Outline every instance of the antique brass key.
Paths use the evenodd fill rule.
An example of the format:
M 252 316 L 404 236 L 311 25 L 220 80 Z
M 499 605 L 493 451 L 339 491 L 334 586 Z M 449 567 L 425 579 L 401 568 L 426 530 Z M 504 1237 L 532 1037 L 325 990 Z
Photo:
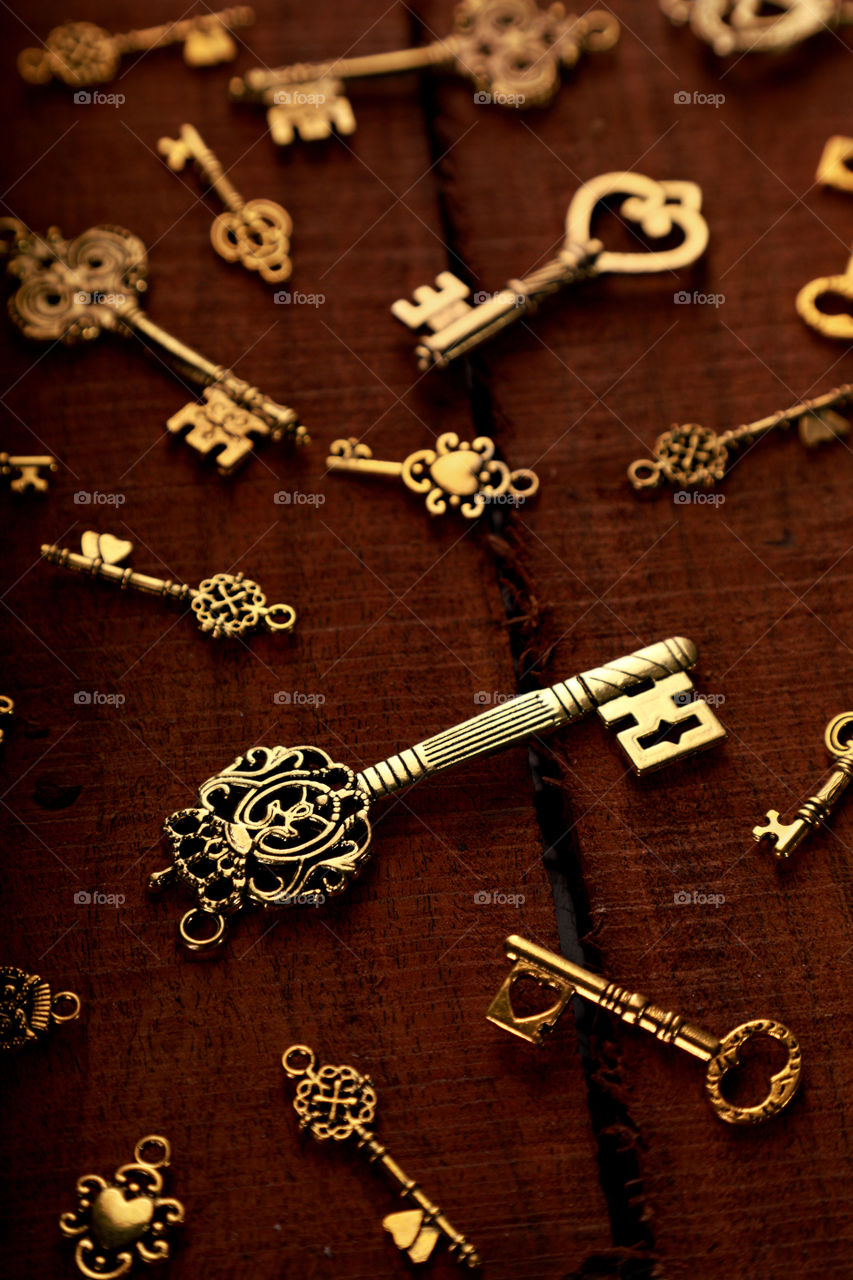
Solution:
M 254 199 L 246 202 L 227 178 L 220 162 L 192 125 L 182 124 L 179 138 L 162 137 L 158 143 L 158 150 L 172 171 L 180 173 L 189 159 L 193 160 L 200 175 L 212 188 L 226 207 L 226 211 L 216 218 L 211 228 L 211 243 L 217 254 L 230 263 L 238 261 L 248 270 L 257 272 L 268 283 L 278 283 L 288 279 L 291 273 L 291 262 L 288 254 L 292 224 L 290 216 L 282 206 L 268 199 Z
M 54 78 L 74 88 L 105 83 L 116 75 L 122 57 L 178 43 L 184 44 L 184 61 L 191 66 L 208 66 L 231 60 L 236 56 L 237 47 L 229 31 L 254 23 L 254 12 L 249 6 L 236 6 L 215 13 L 210 11 L 174 22 L 114 36 L 90 22 L 70 22 L 51 30 L 42 49 L 25 49 L 18 55 L 17 64 L 20 75 L 31 84 L 44 84 Z
M 115 226 L 95 226 L 68 242 L 55 227 L 41 238 L 14 219 L 3 217 L 0 221 L 0 250 L 7 258 L 7 273 L 21 282 L 8 303 L 10 317 L 22 333 L 30 339 L 71 343 L 94 340 L 103 330 L 139 337 L 183 375 L 204 387 L 204 403 L 190 402 L 168 420 L 167 429 L 176 435 L 190 429 L 185 442 L 201 454 L 215 456 L 220 474 L 229 475 L 252 453 L 254 436 L 280 440 L 287 434 L 299 445 L 309 439 L 294 410 L 275 402 L 225 367 L 213 363 L 151 321 L 138 303 L 147 286 L 147 252 L 142 240 L 129 231 Z
M 425 69 L 454 71 L 472 79 L 477 89 L 476 99 L 516 107 L 547 105 L 559 88 L 563 68 L 573 68 L 584 51 L 607 51 L 618 41 L 619 23 L 608 11 L 592 9 L 580 16 L 567 15 L 561 3 L 542 11 L 533 0 L 462 0 L 455 8 L 453 34 L 420 48 L 273 69 L 257 68 L 231 81 L 230 94 L 235 101 L 257 103 L 267 108 L 267 120 L 274 143 L 289 145 L 297 134 L 305 141 L 328 137 L 335 128 L 342 136 L 353 133 L 357 124 L 350 104 L 344 93 L 344 81 Z
M 791 1102 L 799 1086 L 801 1071 L 801 1051 L 796 1037 L 779 1022 L 759 1018 L 738 1026 L 721 1040 L 702 1028 L 652 1004 L 644 994 L 632 992 L 559 956 L 516 934 L 506 939 L 505 952 L 514 966 L 485 1015 L 492 1023 L 538 1046 L 553 1028 L 572 997 L 577 995 L 615 1014 L 618 1018 L 652 1033 L 661 1042 L 675 1045 L 707 1063 L 705 1089 L 714 1112 L 722 1120 L 735 1125 L 756 1124 L 777 1115 Z M 786 1064 L 771 1077 L 769 1092 L 760 1103 L 750 1106 L 737 1105 L 726 1100 L 721 1085 L 728 1072 L 739 1065 L 741 1050 L 751 1039 L 762 1036 L 781 1042 L 788 1054 Z M 546 1011 L 524 1016 L 515 1013 L 512 1002 L 512 986 L 521 978 L 536 980 L 555 993 L 555 1001 Z
M 765 0 L 660 0 L 662 11 L 677 25 L 689 24 L 695 35 L 713 48 L 719 56 L 738 55 L 751 52 L 767 52 L 782 53 L 823 31 L 853 21 L 853 3 L 849 0 L 773 0 L 773 4 L 765 4 Z
M 50 1028 L 75 1021 L 80 1015 L 81 1001 L 77 994 L 70 991 L 62 991 L 52 995 L 50 984 L 39 976 L 11 966 L 0 966 L 0 1053 L 16 1052 L 46 1035 Z
M 594 710 L 612 729 L 638 775 L 655 770 L 721 741 L 726 733 L 705 701 L 691 701 L 692 684 L 687 673 L 699 656 L 691 640 L 673 636 L 551 687 L 525 694 L 461 723 L 357 774 L 315 746 L 254 747 L 199 787 L 197 808 L 178 811 L 167 818 L 163 827 L 171 848 L 172 864 L 149 878 L 152 891 L 180 882 L 194 893 L 198 905 L 186 913 L 179 925 L 180 940 L 192 950 L 207 951 L 224 941 L 227 918 L 251 904 L 271 908 L 323 901 L 346 890 L 368 860 L 371 841 L 370 802 L 477 756 L 493 752 L 575 721 Z
M 414 302 L 399 298 L 391 307 L 392 314 L 411 330 L 432 331 L 414 348 L 420 370 L 445 365 L 533 311 L 544 298 L 578 281 L 611 273 L 642 274 L 675 270 L 698 260 L 708 244 L 708 227 L 701 213 L 702 195 L 700 188 L 689 181 L 657 181 L 633 171 L 602 174 L 581 186 L 571 201 L 566 218 L 566 234 L 561 252 L 526 277 L 512 280 L 490 299 L 473 308 L 465 300 L 471 290 L 451 272 L 443 271 L 436 277 L 437 288 L 422 285 L 413 292 Z M 682 241 L 672 249 L 646 253 L 619 253 L 606 251 L 600 240 L 590 239 L 593 216 L 600 200 L 617 195 L 625 196 L 620 209 L 622 219 L 639 226 L 647 236 L 659 239 L 680 231 Z
M 765 823 L 753 829 L 753 837 L 758 842 L 766 840 L 771 843 L 776 857 L 781 860 L 787 860 L 811 830 L 824 824 L 847 788 L 853 775 L 853 712 L 845 712 L 836 716 L 827 726 L 825 732 L 825 743 L 828 753 L 836 760 L 832 772 L 817 793 L 804 802 L 791 823 L 781 823 L 778 810 L 768 810 Z
M 51 455 L 10 455 L 5 452 L 0 452 L 0 477 L 5 478 L 10 477 L 10 489 L 16 493 L 22 493 L 29 489 L 42 493 L 47 491 L 49 487 L 48 479 L 42 472 L 56 472 L 58 468 L 57 460 Z

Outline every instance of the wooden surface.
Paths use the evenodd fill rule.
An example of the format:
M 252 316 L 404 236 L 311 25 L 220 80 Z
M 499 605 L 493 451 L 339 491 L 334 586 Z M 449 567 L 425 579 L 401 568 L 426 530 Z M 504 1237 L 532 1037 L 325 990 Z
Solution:
M 63 464 L 46 501 L 2 496 L 3 687 L 19 708 L 0 766 L 6 879 L 3 958 L 81 993 L 82 1020 L 4 1066 L 4 1276 L 48 1280 L 73 1273 L 55 1224 L 82 1172 L 112 1173 L 144 1132 L 164 1132 L 174 1145 L 171 1191 L 187 1205 L 187 1226 L 169 1276 L 360 1279 L 399 1276 L 407 1266 L 379 1225 L 395 1197 L 356 1154 L 300 1141 L 279 1056 L 294 1040 L 372 1074 L 379 1092 L 378 1136 L 481 1250 L 492 1280 L 606 1275 L 820 1277 L 850 1274 L 851 805 L 808 842 L 784 877 L 749 836 L 769 806 L 788 814 L 822 776 L 824 723 L 851 703 L 851 455 L 843 444 L 807 455 L 793 437 L 763 442 L 727 480 L 720 506 L 636 500 L 624 471 L 671 421 L 697 421 L 721 431 L 850 378 L 849 353 L 804 329 L 792 306 L 801 283 L 845 267 L 853 202 L 812 185 L 824 139 L 849 130 L 850 45 L 831 34 L 791 58 L 723 67 L 686 32 L 671 29 L 653 5 L 613 4 L 625 27 L 617 51 L 583 63 L 548 111 L 522 115 L 476 106 L 467 82 L 403 79 L 352 90 L 359 130 L 351 139 L 274 151 L 259 113 L 228 106 L 229 67 L 192 73 L 174 52 L 146 56 L 111 86 L 122 105 L 79 105 L 60 87 L 29 91 L 12 71 L 13 54 L 68 16 L 64 1 L 4 10 L 5 213 L 73 235 L 99 221 L 132 227 L 150 247 L 150 316 L 300 412 L 315 440 L 301 455 L 266 446 L 230 484 L 163 431 L 187 395 L 130 343 L 104 336 L 88 350 L 34 348 L 14 334 L 5 348 L 3 449 L 53 451 Z M 698 688 L 723 699 L 726 746 L 639 783 L 598 722 L 466 768 L 376 806 L 375 857 L 352 893 L 323 908 L 238 918 L 226 951 L 203 965 L 178 952 L 174 922 L 189 904 L 178 892 L 151 901 L 145 878 L 162 864 L 161 819 L 192 801 L 198 784 L 251 744 L 314 742 L 357 768 L 473 713 L 489 698 L 550 682 L 675 632 L 699 643 Z M 713 238 L 703 266 L 675 277 L 605 280 L 558 299 L 448 372 L 417 376 L 410 337 L 387 307 L 449 266 L 486 291 L 538 264 L 557 244 L 570 195 L 587 177 L 622 167 L 701 183 Z M 753 1132 L 730 1131 L 706 1107 L 701 1064 L 586 1010 L 539 1052 L 486 1023 L 483 1011 L 505 974 L 502 939 L 516 930 L 554 947 L 564 948 L 720 1033 L 754 1016 L 778 1017 L 801 1037 L 805 1085 L 788 1114 Z M 541 499 L 490 529 L 429 522 L 418 502 L 390 483 L 325 475 L 325 446 L 340 434 L 367 438 L 377 457 L 401 458 L 442 430 L 494 434 L 510 464 L 539 470 Z M 39 564 L 42 541 L 72 546 L 87 526 L 133 538 L 136 567 L 190 582 L 236 564 L 300 612 L 294 637 L 213 644 L 165 604 Z M 244 193 L 281 200 L 294 218 L 292 289 L 325 297 L 322 305 L 275 305 L 270 287 L 214 257 L 207 236 L 215 204 L 191 175 L 173 177 L 153 149 L 185 119 L 199 126 Z M 449 29 L 449 3 L 260 3 L 237 68 L 397 47 Z M 118 30 L 178 15 L 158 4 L 94 3 L 83 16 Z M 725 296 L 721 306 L 674 303 L 679 290 Z M 93 891 L 125 897 L 120 907 L 75 902 Z M 523 905 L 477 901 L 482 894 L 524 895 Z M 724 94 L 721 106 L 692 101 L 693 94 Z M 74 501 L 93 490 L 123 503 Z M 318 500 L 275 504 L 282 490 Z

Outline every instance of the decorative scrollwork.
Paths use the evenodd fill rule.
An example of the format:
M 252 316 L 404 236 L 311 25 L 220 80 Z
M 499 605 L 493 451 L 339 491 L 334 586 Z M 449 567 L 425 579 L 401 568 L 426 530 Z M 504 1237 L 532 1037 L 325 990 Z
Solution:
M 772 12 L 764 12 L 764 0 L 661 0 L 664 11 L 675 23 L 689 22 L 694 33 L 722 56 L 752 52 L 783 52 L 837 23 L 841 7 L 838 0 L 775 0 Z
M 534 472 L 527 470 L 511 471 L 503 461 L 494 458 L 495 444 L 489 437 L 477 437 L 471 443 L 461 442 L 455 433 L 445 433 L 438 438 L 435 448 L 420 450 L 407 457 L 402 466 L 402 480 L 413 493 L 426 494 L 426 509 L 433 515 L 443 514 L 449 507 L 458 509 L 464 517 L 472 519 L 482 514 L 485 503 L 506 496 L 522 499 L 533 496 L 538 489 L 539 482 Z
M 656 441 L 653 450 L 654 458 L 636 460 L 629 468 L 629 478 L 635 489 L 656 488 L 665 480 L 676 486 L 685 488 L 693 486 L 710 487 L 724 476 L 728 460 L 728 449 L 713 430 L 697 424 L 686 424 L 662 433 Z
M 228 262 L 239 261 L 248 270 L 257 271 L 264 280 L 271 283 L 281 283 L 290 277 L 292 265 L 289 255 L 292 221 L 288 213 L 278 204 L 268 199 L 257 198 L 248 201 L 237 211 L 229 211 L 219 215 L 211 226 L 211 242 L 215 251 Z
M 235 575 L 217 573 L 202 581 L 196 590 L 191 603 L 192 610 L 202 631 L 211 633 L 215 637 L 241 635 L 256 628 L 266 613 L 266 596 L 258 584 L 239 573 Z
M 300 1120 L 300 1128 L 309 1130 L 312 1136 L 319 1141 L 330 1139 L 344 1141 L 360 1128 L 371 1124 L 375 1114 L 377 1096 L 370 1077 L 361 1075 L 351 1066 L 325 1064 L 319 1068 L 309 1070 L 297 1085 L 293 1105 Z

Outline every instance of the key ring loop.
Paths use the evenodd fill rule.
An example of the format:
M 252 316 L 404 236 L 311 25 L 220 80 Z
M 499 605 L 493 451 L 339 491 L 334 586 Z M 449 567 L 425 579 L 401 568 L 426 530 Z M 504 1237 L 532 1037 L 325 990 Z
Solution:
M 294 1044 L 284 1051 L 282 1058 L 282 1066 L 288 1076 L 294 1078 L 312 1074 L 316 1065 L 316 1055 L 310 1047 L 302 1044 Z M 307 1064 L 299 1066 L 292 1065 L 291 1058 L 307 1059 Z
M 81 1011 L 81 1000 L 77 993 L 69 991 L 62 991 L 54 994 L 51 1006 L 51 1017 L 54 1023 L 61 1025 L 77 1020 Z M 68 1008 L 67 1012 L 59 1012 L 63 1006 Z
M 724 1037 L 717 1052 L 708 1063 L 705 1085 L 710 1102 L 718 1117 L 725 1122 L 737 1125 L 760 1123 L 776 1115 L 788 1106 L 797 1092 L 802 1071 L 802 1057 L 798 1040 L 782 1023 L 756 1018 L 735 1028 Z M 742 1106 L 731 1103 L 723 1096 L 721 1085 L 729 1071 L 739 1065 L 741 1048 L 755 1036 L 766 1036 L 779 1042 L 786 1048 L 788 1055 L 786 1064 L 771 1076 L 769 1092 L 762 1101 L 752 1106 Z
M 171 1153 L 171 1146 L 167 1139 L 159 1135 L 147 1135 L 137 1142 L 134 1149 L 134 1159 L 136 1163 L 155 1170 L 168 1167 L 170 1163 Z M 158 1149 L 162 1154 L 160 1158 L 146 1159 L 142 1154 L 148 1146 Z
M 268 630 L 275 632 L 281 631 L 288 632 L 292 630 L 295 624 L 297 617 L 296 611 L 287 604 L 277 603 L 264 610 L 262 615 L 264 624 Z
M 226 924 L 225 917 L 220 914 L 204 911 L 198 908 L 191 908 L 180 920 L 178 928 L 181 940 L 188 949 L 198 953 L 207 953 L 217 948 L 224 941 L 226 930 Z M 206 923 L 214 922 L 215 926 L 214 934 L 208 936 L 203 936 L 191 933 L 190 929 L 193 922 L 199 923 L 199 918 Z

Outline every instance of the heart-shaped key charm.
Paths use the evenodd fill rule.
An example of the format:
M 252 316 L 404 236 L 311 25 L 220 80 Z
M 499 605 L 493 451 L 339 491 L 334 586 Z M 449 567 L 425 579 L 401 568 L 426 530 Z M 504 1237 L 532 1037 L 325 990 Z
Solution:
M 107 1187 L 99 1194 L 92 1207 L 92 1231 L 97 1241 L 108 1249 L 120 1248 L 137 1240 L 148 1228 L 152 1221 L 154 1210 L 154 1201 L 146 1196 L 127 1197 L 116 1187 Z
M 425 1263 L 430 1257 L 440 1237 L 440 1231 L 429 1223 L 424 1226 L 424 1213 L 419 1210 L 407 1210 L 388 1215 L 383 1220 L 382 1225 L 388 1231 L 397 1247 L 402 1251 L 407 1253 L 411 1261 L 416 1264 Z
M 845 341 L 853 341 L 853 257 L 844 275 L 820 277 L 806 284 L 799 292 L 796 299 L 797 312 L 805 322 L 825 336 Z M 831 315 L 818 306 L 818 300 L 832 297 L 840 300 L 847 310 Z
M 618 211 L 622 218 L 639 226 L 644 234 L 654 239 L 663 239 L 677 229 L 683 233 L 683 241 L 673 249 L 655 252 L 625 253 L 602 250 L 595 260 L 595 274 L 611 272 L 637 274 L 679 269 L 692 263 L 703 253 L 708 243 L 709 231 L 702 213 L 702 190 L 696 183 L 682 180 L 655 180 L 642 174 L 625 171 L 603 174 L 585 183 L 571 200 L 566 219 L 566 246 L 587 244 L 591 241 L 592 223 L 596 207 L 605 198 L 620 195 L 626 196 Z
M 100 560 L 107 564 L 120 564 L 132 554 L 134 544 L 128 540 L 122 540 L 108 533 L 99 534 L 95 531 L 88 530 L 83 533 L 81 540 L 81 549 L 83 555 L 94 560 Z

